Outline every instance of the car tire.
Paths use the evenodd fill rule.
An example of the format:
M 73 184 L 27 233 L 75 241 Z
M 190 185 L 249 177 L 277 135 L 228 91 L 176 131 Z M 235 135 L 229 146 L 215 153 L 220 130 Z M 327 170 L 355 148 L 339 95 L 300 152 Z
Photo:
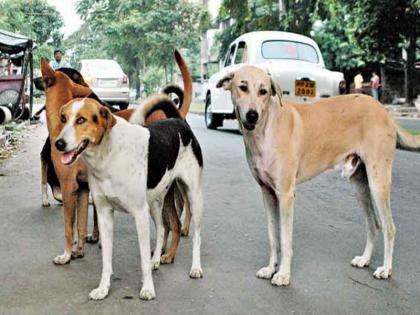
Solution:
M 209 94 L 206 99 L 205 110 L 205 115 L 204 115 L 206 127 L 209 129 L 218 129 L 216 128 L 223 125 L 223 119 L 222 115 L 213 113 L 212 110 L 211 100 L 211 96 Z
M 123 102 L 125 103 L 119 103 L 119 106 L 120 110 L 124 110 L 128 108 L 129 104 L 128 102 Z

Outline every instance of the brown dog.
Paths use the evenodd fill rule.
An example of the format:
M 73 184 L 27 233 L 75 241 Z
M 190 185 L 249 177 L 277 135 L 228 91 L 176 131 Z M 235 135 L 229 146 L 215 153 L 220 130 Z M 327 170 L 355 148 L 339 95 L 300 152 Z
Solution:
M 51 151 L 51 156 L 60 184 L 62 193 L 64 208 L 65 233 L 66 243 L 64 253 L 54 258 L 54 263 L 59 264 L 65 264 L 69 262 L 71 258 L 83 257 L 86 234 L 88 207 L 88 199 L 89 193 L 87 185 L 87 178 L 86 167 L 82 161 L 78 161 L 71 166 L 64 166 L 60 160 L 60 154 L 53 145 Z M 92 93 L 92 90 L 88 87 L 76 84 L 69 77 L 63 73 L 53 70 L 44 59 L 41 59 L 42 84 L 43 84 L 46 96 L 46 102 L 47 124 L 51 143 L 54 143 L 56 138 L 61 130 L 62 126 L 59 113 L 62 106 L 72 99 L 78 97 L 86 97 Z M 175 55 L 184 79 L 185 93 L 184 101 L 181 107 L 180 112 L 181 116 L 185 117 L 187 113 L 191 102 L 192 88 L 192 84 L 191 77 L 184 61 L 180 54 L 176 51 Z M 77 250 L 73 252 L 73 227 L 75 220 L 76 209 L 77 211 L 77 217 L 78 243 Z M 170 229 L 176 233 L 175 225 L 179 225 L 179 220 L 178 216 L 171 217 L 169 213 L 170 221 Z M 119 116 L 128 119 L 134 110 L 129 109 L 115 113 Z M 158 112 L 150 116 L 146 121 L 146 123 L 166 117 Z M 176 252 L 170 252 L 172 258 L 171 263 Z M 177 237 L 173 237 L 173 242 L 177 242 Z M 150 98 L 149 102 L 155 101 Z
M 254 177 L 262 189 L 268 222 L 268 232 L 270 247 L 270 258 L 268 266 L 257 271 L 257 277 L 271 280 L 272 285 L 289 285 L 292 254 L 292 242 L 294 199 L 296 186 L 335 166 L 343 167 L 343 176 L 348 177 L 354 183 L 366 217 L 367 227 L 367 240 L 362 256 L 357 256 L 350 262 L 353 266 L 361 268 L 369 265 L 374 247 L 374 240 L 382 227 L 384 242 L 384 258 L 383 265 L 378 267 L 373 276 L 379 279 L 388 279 L 392 272 L 392 260 L 396 230 L 392 217 L 390 201 L 390 190 L 393 160 L 396 148 L 420 152 L 420 136 L 414 137 L 400 127 L 381 104 L 372 97 L 358 94 L 333 97 L 321 100 L 309 106 L 285 101 L 281 99 L 281 92 L 269 75 L 259 68 L 249 66 L 245 66 L 219 80 L 217 86 L 230 91 L 235 110 L 243 135 L 248 163 Z M 281 257 L 280 266 L 277 271 L 279 240 L 281 247 Z

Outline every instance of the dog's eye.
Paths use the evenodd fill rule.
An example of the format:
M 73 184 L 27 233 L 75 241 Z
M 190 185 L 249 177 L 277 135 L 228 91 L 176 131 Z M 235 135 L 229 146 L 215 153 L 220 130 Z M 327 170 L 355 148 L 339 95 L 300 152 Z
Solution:
M 240 85 L 239 87 L 241 91 L 246 92 L 248 91 L 248 87 L 245 85 Z
M 263 89 L 262 88 L 259 92 L 259 94 L 264 96 L 265 95 L 267 94 L 267 90 Z
M 66 117 L 63 115 L 61 115 L 60 119 L 63 124 L 66 123 Z
M 76 123 L 80 125 L 86 122 L 86 119 L 83 117 L 81 117 L 77 119 L 76 122 Z

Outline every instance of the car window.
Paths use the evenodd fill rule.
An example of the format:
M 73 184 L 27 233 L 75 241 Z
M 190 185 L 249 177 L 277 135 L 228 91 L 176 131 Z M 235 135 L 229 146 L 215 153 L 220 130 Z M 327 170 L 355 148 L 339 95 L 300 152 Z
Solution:
M 124 74 L 120 66 L 116 61 L 112 60 L 85 60 L 86 71 L 90 74 L 98 77 L 119 76 L 123 76 Z
M 266 59 L 292 59 L 305 61 L 313 63 L 318 63 L 319 61 L 318 55 L 314 47 L 308 44 L 292 41 L 278 40 L 264 41 L 261 48 L 262 50 L 262 56 Z
M 233 45 L 232 45 L 229 50 L 228 54 L 225 61 L 224 67 L 230 66 L 232 63 L 233 58 L 234 56 L 236 45 L 237 44 Z
M 247 47 L 245 42 L 239 42 L 238 44 L 237 51 L 235 57 L 234 63 L 237 64 L 243 63 L 247 63 L 248 59 L 248 52 Z

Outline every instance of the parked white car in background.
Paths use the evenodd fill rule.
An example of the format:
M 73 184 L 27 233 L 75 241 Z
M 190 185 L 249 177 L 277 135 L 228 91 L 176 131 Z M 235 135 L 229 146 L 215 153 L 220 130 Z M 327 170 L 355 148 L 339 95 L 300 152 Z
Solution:
M 121 67 L 115 60 L 107 59 L 82 59 L 78 67 L 85 80 L 100 99 L 112 105 L 119 105 L 119 109 L 126 109 L 129 104 L 129 81 L 127 75 L 125 75 Z
M 248 64 L 260 67 L 266 71 L 279 85 L 283 92 L 283 97 L 301 103 L 312 103 L 320 99 L 344 93 L 346 84 L 343 73 L 329 70 L 325 68 L 324 62 L 318 46 L 313 40 L 305 36 L 293 33 L 272 31 L 264 31 L 247 33 L 236 39 L 230 46 L 219 72 L 210 77 L 206 94 L 205 124 L 211 130 L 223 125 L 223 119 L 235 118 L 230 92 L 216 88 L 217 82 L 227 74 L 234 71 L 243 65 Z

